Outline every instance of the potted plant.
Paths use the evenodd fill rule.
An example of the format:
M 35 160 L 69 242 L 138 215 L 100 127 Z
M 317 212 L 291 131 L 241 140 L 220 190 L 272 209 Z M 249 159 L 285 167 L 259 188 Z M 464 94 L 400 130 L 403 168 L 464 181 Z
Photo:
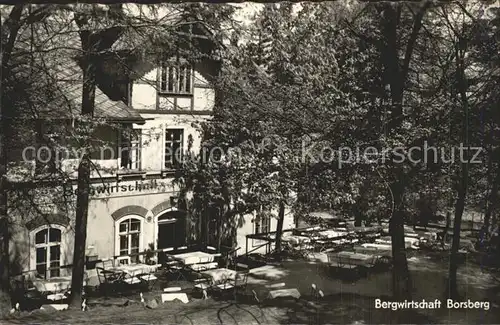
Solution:
M 156 264 L 157 263 L 156 258 L 154 251 L 154 245 L 153 243 L 149 243 L 148 246 L 148 248 L 145 253 L 145 264 L 152 265 Z

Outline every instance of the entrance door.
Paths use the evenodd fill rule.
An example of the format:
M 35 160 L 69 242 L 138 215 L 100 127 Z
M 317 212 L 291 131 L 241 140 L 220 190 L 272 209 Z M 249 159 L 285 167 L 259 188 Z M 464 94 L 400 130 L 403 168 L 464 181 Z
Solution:
M 158 217 L 158 230 L 157 245 L 158 249 L 172 248 L 175 249 L 182 246 L 186 246 L 186 220 L 184 212 L 176 211 L 171 211 L 162 216 Z M 158 262 L 162 264 L 165 260 L 165 253 L 158 253 Z
M 168 220 L 168 222 L 160 223 L 160 221 L 159 220 L 158 229 L 158 247 L 159 249 L 170 248 L 174 248 L 176 243 L 176 221 L 174 218 L 172 221 Z

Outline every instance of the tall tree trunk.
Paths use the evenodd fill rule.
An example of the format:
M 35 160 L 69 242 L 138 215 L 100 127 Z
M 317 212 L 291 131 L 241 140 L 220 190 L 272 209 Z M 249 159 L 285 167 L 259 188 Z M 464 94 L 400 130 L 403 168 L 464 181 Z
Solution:
M 469 174 L 468 170 L 469 158 L 469 150 L 468 129 L 469 117 L 468 106 L 467 89 L 465 73 L 465 64 L 466 40 L 460 37 L 458 41 L 456 52 L 457 79 L 458 90 L 460 98 L 460 102 L 464 112 L 463 119 L 463 125 L 464 129 L 461 139 L 466 149 L 464 154 L 461 156 L 460 171 L 458 189 L 458 196 L 455 208 L 455 213 L 453 239 L 450 256 L 449 275 L 449 284 L 448 297 L 454 299 L 458 299 L 459 295 L 457 285 L 457 273 L 460 260 L 459 250 L 460 242 L 461 223 L 466 201 Z
M 285 203 L 280 201 L 279 208 L 278 218 L 276 232 L 275 237 L 276 235 L 275 242 L 275 250 L 277 254 L 277 256 L 280 256 L 281 251 L 282 247 L 282 237 L 284 221 L 285 209 Z
M 8 200 L 7 181 L 6 177 L 7 173 L 7 163 L 6 136 L 9 123 L 7 119 L 10 114 L 6 111 L 10 106 L 6 102 L 2 96 L 0 96 L 0 242 L 0 291 L 4 293 L 10 294 L 10 225 L 8 213 Z M 20 22 L 24 7 L 21 3 L 13 7 L 8 18 L 4 21 L 0 21 L 0 31 L 8 30 L 8 36 L 6 41 L 1 44 L 2 50 L 0 74 L 0 85 L 4 85 L 10 76 L 10 72 L 9 65 L 17 36 L 21 26 Z
M 7 123 L 5 114 L 0 106 L 0 241 L 0 275 L 1 279 L 0 284 L 0 291 L 9 294 L 10 292 L 10 280 L 9 282 L 10 274 L 10 255 L 9 251 L 10 235 L 10 225 L 8 213 L 7 184 L 7 180 L 6 176 L 7 170 L 6 144 L 5 137 Z
M 71 307 L 78 307 L 81 305 L 85 267 L 85 253 L 87 233 L 87 224 L 90 189 L 91 168 L 90 153 L 86 152 L 83 156 L 78 168 L 77 195 L 74 248 L 72 276 L 71 294 L 69 298 L 69 303 Z M 82 47 L 85 53 L 83 75 L 82 108 L 82 116 L 93 117 L 95 102 L 96 80 L 96 70 L 94 62 L 94 57 L 98 43 L 89 32 L 81 32 Z
M 446 243 L 448 238 L 448 234 L 451 222 L 451 212 L 449 211 L 447 211 L 446 216 L 446 222 L 444 231 L 442 236 L 442 240 L 441 243 L 443 247 L 444 247 Z
M 208 208 L 205 197 L 206 193 L 203 193 L 201 204 L 197 206 L 199 207 L 197 213 L 199 220 L 198 219 L 199 225 L 200 243 L 203 245 L 215 245 L 215 243 L 211 242 L 209 234 L 209 227 L 212 214 L 212 210 Z
M 354 224 L 355 227 L 361 227 L 362 225 L 362 220 L 363 220 L 361 211 L 360 210 L 358 205 L 357 203 L 354 207 L 354 215 L 355 219 Z
M 459 249 L 460 245 L 460 240 L 461 222 L 465 206 L 466 190 L 466 181 L 462 181 L 460 187 L 456 204 L 455 209 L 454 226 L 449 268 L 449 276 L 448 297 L 452 299 L 458 299 L 459 297 L 457 285 L 457 274 L 458 268 L 460 261 Z M 462 177 L 466 176 L 467 170 L 466 164 L 463 164 L 462 169 Z
M 489 237 L 491 232 L 491 224 L 492 215 L 495 210 L 497 206 L 498 195 L 500 180 L 500 164 L 499 162 L 496 172 L 495 178 L 491 185 L 491 191 L 487 199 L 487 205 L 484 218 L 484 233 L 486 237 Z
M 393 261 L 392 276 L 393 295 L 395 299 L 399 301 L 407 299 L 411 299 L 411 280 L 406 255 L 406 251 L 404 235 L 404 214 L 403 191 L 402 182 L 395 182 L 391 187 L 394 197 L 394 212 L 389 224 L 389 229 L 392 245 L 392 257 Z
M 71 294 L 69 298 L 71 308 L 72 307 L 78 307 L 81 305 L 85 267 L 85 252 L 87 232 L 87 224 L 90 188 L 90 178 L 91 164 L 89 155 L 85 154 L 82 158 L 78 169 L 76 219 L 75 226 L 74 249 L 72 273 L 72 277 Z
M 400 23 L 402 8 L 402 3 L 384 3 L 380 5 L 382 17 L 381 27 L 383 36 L 383 43 L 381 54 L 384 67 L 384 74 L 383 79 L 390 88 L 391 113 L 387 126 L 387 131 L 392 135 L 399 134 L 404 117 L 403 112 L 403 102 L 405 86 L 407 79 L 410 63 L 425 13 L 431 5 L 431 1 L 425 1 L 414 17 L 412 29 L 404 50 L 404 59 L 400 61 L 400 42 L 398 38 L 398 31 Z M 394 211 L 389 224 L 392 242 L 393 266 L 393 296 L 398 300 L 411 299 L 411 281 L 407 261 L 404 238 L 404 208 L 403 195 L 405 188 L 405 172 L 399 164 L 392 167 L 394 182 L 390 185 L 394 201 Z

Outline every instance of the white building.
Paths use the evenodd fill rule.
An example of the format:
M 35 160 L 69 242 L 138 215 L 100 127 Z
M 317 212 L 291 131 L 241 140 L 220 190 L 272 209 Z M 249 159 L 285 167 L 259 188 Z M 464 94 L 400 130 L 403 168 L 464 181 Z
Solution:
M 87 254 L 102 260 L 119 256 L 139 253 L 149 249 L 157 250 L 187 246 L 196 234 L 188 213 L 178 205 L 179 189 L 172 184 L 174 172 L 186 149 L 197 153 L 201 144 L 200 134 L 196 123 L 210 118 L 216 94 L 210 82 L 217 74 L 219 62 L 206 59 L 194 63 L 179 55 L 164 57 L 161 64 L 142 58 L 127 66 L 129 73 L 111 79 L 105 70 L 117 62 L 103 60 L 99 68 L 95 115 L 122 125 L 124 132 L 105 124 L 97 129 L 96 136 L 108 143 L 93 161 L 99 168 L 99 172 L 92 173 L 91 198 L 88 217 Z M 72 264 L 75 213 L 73 208 L 61 209 L 66 198 L 61 194 L 55 194 L 52 189 L 46 187 L 47 195 L 43 194 L 44 189 L 36 189 L 41 194 L 34 204 L 13 204 L 10 208 L 11 215 L 19 216 L 13 235 L 11 249 L 14 262 L 18 264 L 22 272 L 31 271 L 50 277 L 65 273 L 56 267 Z M 250 214 L 236 231 L 238 254 L 243 254 L 262 244 L 259 240 L 249 240 L 246 248 L 246 235 L 276 230 L 277 220 L 271 219 L 256 223 Z M 82 87 L 81 70 L 72 59 L 58 63 L 71 77 L 59 81 L 67 90 L 66 99 L 73 101 L 76 108 L 81 105 Z M 77 165 L 77 159 L 66 159 L 61 162 L 61 168 L 71 173 Z M 284 229 L 293 227 L 293 218 L 288 212 L 285 218 Z M 74 182 L 64 190 L 74 192 L 77 186 Z M 210 43 L 205 39 L 204 50 L 211 51 Z M 130 145 L 135 149 L 127 151 L 119 150 Z M 205 32 L 198 26 L 192 26 L 199 33 Z M 76 172 L 71 175 L 76 179 Z

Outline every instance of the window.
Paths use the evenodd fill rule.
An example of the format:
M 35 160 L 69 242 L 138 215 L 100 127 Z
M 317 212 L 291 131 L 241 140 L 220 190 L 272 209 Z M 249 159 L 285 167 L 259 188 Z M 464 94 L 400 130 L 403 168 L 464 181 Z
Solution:
M 141 224 L 141 220 L 134 218 L 129 218 L 119 223 L 119 256 L 125 256 L 133 254 L 140 253 Z M 131 262 L 139 263 L 139 255 L 131 256 Z
M 61 230 L 54 228 L 45 228 L 35 233 L 36 267 L 37 273 L 45 278 L 55 277 L 60 276 L 61 256 Z
M 164 159 L 165 157 L 164 166 L 167 169 L 172 169 L 180 166 L 182 162 L 183 154 L 183 141 L 184 135 L 182 129 L 167 129 L 165 133 L 165 152 Z
M 120 167 L 127 169 L 136 170 L 140 169 L 141 130 L 135 130 L 125 130 L 121 132 L 121 147 L 120 154 L 121 152 L 120 163 Z
M 193 94 L 192 85 L 192 78 L 193 74 L 191 66 L 186 65 L 175 65 L 163 64 L 160 69 L 159 78 L 159 93 L 166 94 Z

